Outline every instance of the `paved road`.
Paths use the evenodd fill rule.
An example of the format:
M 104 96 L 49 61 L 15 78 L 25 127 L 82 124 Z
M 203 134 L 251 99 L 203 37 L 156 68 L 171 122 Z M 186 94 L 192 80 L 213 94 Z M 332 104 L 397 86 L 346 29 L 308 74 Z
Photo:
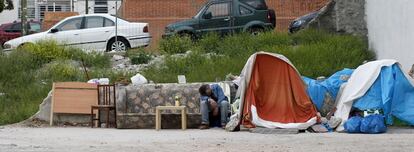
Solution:
M 201 130 L 164 130 L 160 131 L 148 130 L 128 130 L 106 129 L 76 128 L 33 128 L 11 127 L 3 127 L 0 130 L 0 152 L 9 152 L 32 151 L 46 152 L 57 151 L 64 152 L 74 151 L 78 152 L 83 151 L 87 152 L 142 151 L 176 151 L 178 152 L 187 151 L 258 151 L 295 152 L 293 151 L 320 152 L 343 151 L 356 152 L 360 151 L 369 152 L 405 151 L 410 152 L 414 152 L 414 129 L 390 129 L 387 134 L 371 135 L 336 133 L 327 133 L 323 134 L 309 133 L 282 135 L 271 134 L 273 135 L 256 134 L 247 132 L 226 132 L 220 129 Z

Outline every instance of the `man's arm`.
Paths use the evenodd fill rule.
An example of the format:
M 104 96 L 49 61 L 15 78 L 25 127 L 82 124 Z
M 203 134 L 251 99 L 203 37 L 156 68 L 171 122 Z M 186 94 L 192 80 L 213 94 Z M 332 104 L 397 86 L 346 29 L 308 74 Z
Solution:
M 216 85 L 214 86 L 215 94 L 217 97 L 219 101 L 216 102 L 221 103 L 221 101 L 226 100 L 228 100 L 226 96 L 225 97 L 224 92 L 223 90 L 220 86 L 216 84 Z

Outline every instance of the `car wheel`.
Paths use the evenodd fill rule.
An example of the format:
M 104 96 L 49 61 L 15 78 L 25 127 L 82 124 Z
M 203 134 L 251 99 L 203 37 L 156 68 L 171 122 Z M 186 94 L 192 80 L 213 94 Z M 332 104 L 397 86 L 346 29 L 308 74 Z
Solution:
M 253 28 L 252 28 L 249 30 L 250 34 L 255 36 L 259 35 L 264 32 L 264 29 L 262 28 L 255 27 Z
M 109 47 L 108 51 L 115 52 L 119 52 L 126 51 L 128 48 L 128 44 L 125 40 L 121 39 L 118 39 L 118 41 L 112 40 L 109 46 Z

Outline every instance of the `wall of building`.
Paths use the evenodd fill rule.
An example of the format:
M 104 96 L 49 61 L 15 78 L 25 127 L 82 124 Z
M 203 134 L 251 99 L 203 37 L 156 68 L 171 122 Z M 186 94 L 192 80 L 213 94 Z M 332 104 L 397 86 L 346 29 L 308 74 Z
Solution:
M 202 6 L 207 0 L 136 0 L 125 0 L 121 11 L 124 18 L 131 21 L 135 21 L 148 22 L 150 25 L 150 32 L 153 36 L 153 43 L 156 43 L 164 31 L 165 26 L 176 21 L 188 19 L 195 15 L 200 6 Z M 277 30 L 282 31 L 287 31 L 288 26 L 291 21 L 298 17 L 313 11 L 317 10 L 327 4 L 328 0 L 266 0 L 269 7 L 276 10 L 277 18 Z
M 345 33 L 362 36 L 366 39 L 367 34 L 367 30 L 365 17 L 365 0 L 332 0 L 326 7 L 322 9 L 321 13 L 310 25 L 311 27 L 324 29 L 330 31 L 340 33 Z
M 13 22 L 14 21 L 18 19 L 18 7 L 20 3 L 19 4 L 19 0 L 13 0 L 13 3 L 15 7 L 13 10 L 2 10 L 4 11 L 0 13 L 0 24 Z
M 366 18 L 368 30 L 368 34 L 369 44 L 372 49 L 375 50 L 379 59 L 396 59 L 402 64 L 405 71 L 409 71 L 408 70 L 414 62 L 414 44 L 413 46 L 414 38 L 414 1 L 410 0 L 366 0 Z

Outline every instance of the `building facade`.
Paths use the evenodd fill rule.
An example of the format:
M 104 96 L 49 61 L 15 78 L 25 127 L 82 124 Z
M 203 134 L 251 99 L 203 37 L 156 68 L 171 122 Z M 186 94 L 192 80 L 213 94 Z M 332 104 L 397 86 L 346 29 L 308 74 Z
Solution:
M 84 14 L 86 9 L 85 4 L 85 0 L 27 0 L 27 18 L 36 20 L 43 21 L 45 16 L 45 12 L 76 12 L 80 14 Z M 88 0 L 88 9 L 89 13 L 107 13 L 114 14 L 116 13 L 115 4 L 115 0 Z M 21 19 L 21 10 L 20 5 L 21 0 L 13 0 L 15 9 L 11 10 L 6 10 L 0 13 L 0 24 L 5 23 L 12 22 Z M 122 3 L 122 0 L 118 0 L 119 4 L 118 9 Z
M 195 15 L 198 10 L 202 5 L 209 0 L 123 0 L 123 3 L 120 12 L 125 19 L 132 21 L 138 21 L 145 22 L 149 23 L 150 27 L 150 32 L 153 36 L 153 42 L 156 43 L 164 31 L 165 26 L 171 23 L 181 20 L 188 19 Z M 268 7 L 276 11 L 277 28 L 276 29 L 280 31 L 287 31 L 288 26 L 294 19 L 298 17 L 319 9 L 326 5 L 330 0 L 266 0 Z

